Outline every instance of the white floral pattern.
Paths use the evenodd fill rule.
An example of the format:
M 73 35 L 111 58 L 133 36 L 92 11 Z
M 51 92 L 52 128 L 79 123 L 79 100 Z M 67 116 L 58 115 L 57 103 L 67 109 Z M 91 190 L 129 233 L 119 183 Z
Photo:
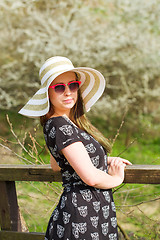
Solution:
M 112 217 L 111 220 L 111 224 L 115 229 L 117 226 L 117 222 L 116 217 Z
M 97 167 L 99 166 L 99 158 L 100 158 L 98 154 L 96 157 L 91 157 L 91 160 L 94 166 Z
M 103 215 L 105 219 L 107 219 L 109 215 L 109 205 L 107 206 L 102 207 Z
M 95 201 L 94 203 L 93 201 L 93 206 L 95 211 L 98 213 L 100 210 L 100 201 Z
M 45 129 L 47 131 L 48 131 L 51 123 L 52 121 L 52 119 L 50 119 L 46 122 Z
M 87 144 L 85 147 L 88 153 L 95 153 L 96 151 L 96 147 L 92 144 L 94 143 L 89 143 L 91 144 Z
M 109 240 L 117 240 L 118 238 L 117 239 L 117 234 L 115 233 L 116 234 L 112 233 L 110 234 L 109 235 Z
M 49 134 L 49 137 L 54 138 L 55 138 L 56 134 L 56 130 L 55 127 L 52 127 Z
M 116 212 L 115 203 L 113 202 L 111 202 L 112 211 Z
M 77 196 L 75 192 L 73 192 L 72 195 L 72 204 L 75 206 L 73 207 L 77 207 Z
M 104 158 L 104 163 L 106 167 L 107 165 L 107 155 L 105 155 Z
M 104 190 L 103 194 L 106 200 L 106 201 L 110 202 L 110 197 L 109 192 L 105 191 Z
M 65 177 L 67 181 L 69 181 L 72 175 L 70 174 L 68 170 L 62 173 L 62 177 Z
M 80 233 L 84 234 L 87 230 L 87 226 L 86 225 L 88 224 L 84 223 L 74 223 L 73 221 L 72 226 L 72 228 L 73 234 L 76 239 L 79 239 L 79 235 Z
M 94 227 L 97 228 L 98 224 L 99 216 L 92 216 L 94 217 L 90 217 L 91 222 Z
M 60 207 L 62 210 L 65 206 L 65 205 L 67 198 L 66 196 L 62 196 L 62 198 Z
M 57 146 L 55 145 L 53 149 L 53 147 L 49 147 L 49 149 L 54 158 L 60 158 L 60 155 L 57 151 Z
M 52 212 L 54 213 L 50 216 L 53 217 L 53 221 L 57 221 L 59 216 L 59 212 L 57 208 Z
M 81 133 L 81 134 L 85 140 L 90 140 L 90 136 L 85 132 Z
M 102 232 L 105 237 L 108 233 L 108 223 L 103 223 L 102 225 L 101 223 L 102 231 Z
M 86 190 L 80 190 L 80 192 L 82 196 L 85 201 L 90 202 L 92 198 L 92 195 L 90 190 L 88 189 L 84 189 Z
M 73 133 L 73 129 L 71 125 L 64 125 L 58 129 L 63 132 L 64 136 L 65 135 L 71 136 Z
M 68 212 L 63 212 L 63 220 L 64 224 L 65 224 L 69 223 L 71 215 L 72 214 L 66 213 Z
M 99 236 L 98 232 L 93 232 L 95 233 L 91 233 L 92 240 L 100 240 L 99 237 Z
M 62 226 L 58 224 L 57 225 L 57 234 L 59 238 L 62 238 L 64 236 L 64 232 L 65 228 Z

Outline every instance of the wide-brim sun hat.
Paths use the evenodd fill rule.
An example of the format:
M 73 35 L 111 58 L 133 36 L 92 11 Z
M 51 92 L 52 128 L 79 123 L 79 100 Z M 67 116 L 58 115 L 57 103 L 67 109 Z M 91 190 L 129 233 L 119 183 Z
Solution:
M 101 96 L 105 88 L 105 80 L 102 74 L 98 71 L 92 68 L 84 67 L 80 67 L 74 68 L 73 64 L 68 58 L 59 56 L 55 56 L 47 59 L 40 69 L 39 75 L 41 82 L 41 87 L 19 112 L 21 114 L 30 117 L 34 117 L 32 118 L 43 116 L 49 112 L 50 105 L 49 100 L 48 93 L 48 89 L 53 80 L 58 76 L 63 73 L 70 71 L 76 72 L 79 81 L 81 81 L 80 89 L 85 108 L 88 113 L 90 109 Z

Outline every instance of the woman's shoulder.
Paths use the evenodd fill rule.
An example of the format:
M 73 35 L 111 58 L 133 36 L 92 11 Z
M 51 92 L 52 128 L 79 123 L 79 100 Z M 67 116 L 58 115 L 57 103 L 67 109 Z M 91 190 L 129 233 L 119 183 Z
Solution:
M 50 129 L 54 127 L 60 127 L 64 125 L 71 125 L 76 127 L 76 125 L 74 125 L 74 123 L 65 115 L 61 115 L 63 116 L 54 116 L 48 119 L 45 124 L 44 126 L 44 130 L 48 131 Z

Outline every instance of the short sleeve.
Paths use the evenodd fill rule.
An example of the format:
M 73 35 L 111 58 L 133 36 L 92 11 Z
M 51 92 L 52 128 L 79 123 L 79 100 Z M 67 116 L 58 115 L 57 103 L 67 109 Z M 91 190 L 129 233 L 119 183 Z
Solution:
M 49 148 L 53 148 L 57 150 L 57 152 L 59 152 L 64 148 L 68 146 L 73 143 L 81 141 L 79 136 L 78 135 L 78 129 L 70 120 L 63 117 L 56 117 L 48 120 L 44 127 L 44 133 L 46 141 L 47 144 Z

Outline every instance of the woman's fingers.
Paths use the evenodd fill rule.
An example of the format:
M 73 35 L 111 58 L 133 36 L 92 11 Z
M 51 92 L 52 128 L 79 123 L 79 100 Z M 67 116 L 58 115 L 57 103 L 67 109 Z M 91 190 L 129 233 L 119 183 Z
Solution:
M 123 159 L 122 158 L 123 163 L 125 163 L 127 165 L 132 165 L 132 164 L 129 160 Z
M 132 163 L 128 160 L 121 158 L 118 157 L 118 160 L 122 162 L 126 165 L 132 165 Z
M 111 161 L 110 166 L 111 168 L 115 168 L 123 166 L 124 168 L 126 165 L 127 164 L 123 163 L 124 162 L 119 159 L 120 158 L 115 158 Z
M 132 163 L 128 160 L 118 157 L 112 157 L 112 159 L 110 163 L 111 165 L 113 161 L 113 163 L 114 163 L 118 161 L 121 162 L 122 162 L 127 165 L 132 165 Z

